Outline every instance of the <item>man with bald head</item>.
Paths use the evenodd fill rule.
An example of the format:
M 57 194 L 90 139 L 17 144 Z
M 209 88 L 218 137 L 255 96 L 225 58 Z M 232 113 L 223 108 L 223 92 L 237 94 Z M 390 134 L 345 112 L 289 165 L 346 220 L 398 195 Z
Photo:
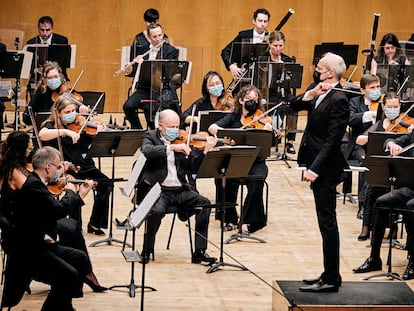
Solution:
M 341 140 L 344 135 L 348 122 L 350 111 L 348 100 L 339 83 L 340 79 L 346 68 L 345 62 L 341 56 L 331 53 L 327 53 L 319 60 L 314 73 L 314 83 L 308 87 L 308 91 L 293 100 L 291 106 L 294 111 L 308 110 L 308 121 L 302 139 L 298 155 L 298 164 L 307 167 L 302 176 L 304 181 L 310 182 L 314 197 L 319 228 L 323 243 L 323 261 L 324 271 L 320 276 L 314 279 L 304 279 L 305 286 L 300 287 L 300 291 L 313 292 L 337 292 L 342 281 L 339 269 L 339 235 L 336 214 L 336 187 L 339 183 L 343 168 L 348 167 L 340 148 Z
M 152 186 L 158 182 L 161 186 L 162 190 L 160 197 L 152 208 L 147 219 L 147 233 L 144 243 L 142 256 L 147 262 L 150 254 L 154 252 L 155 237 L 168 206 L 176 205 L 179 209 L 178 214 L 180 220 L 184 220 L 196 213 L 195 253 L 192 254 L 192 263 L 215 263 L 216 258 L 211 257 L 206 253 L 210 208 L 200 208 L 211 204 L 209 200 L 199 194 L 189 182 L 187 176 L 191 174 L 196 173 L 206 153 L 214 147 L 217 141 L 214 137 L 209 137 L 206 142 L 204 150 L 193 150 L 184 143 L 173 143 L 179 135 L 180 118 L 175 111 L 167 109 L 160 112 L 158 128 L 153 130 L 148 130 L 144 135 L 142 142 L 141 152 L 148 158 L 138 183 L 138 193 L 137 202 L 141 201 Z

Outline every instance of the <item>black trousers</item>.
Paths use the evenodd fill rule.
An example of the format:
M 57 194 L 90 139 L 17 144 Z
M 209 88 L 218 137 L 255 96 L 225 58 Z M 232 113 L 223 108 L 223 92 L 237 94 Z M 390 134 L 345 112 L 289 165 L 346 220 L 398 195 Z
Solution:
M 196 207 L 210 205 L 210 201 L 196 192 L 185 188 L 173 190 L 167 190 L 163 189 L 159 198 L 152 208 L 148 217 L 147 218 L 147 232 L 143 250 L 145 254 L 153 253 L 156 234 L 161 224 L 161 220 L 165 215 L 167 206 L 177 205 L 179 209 L 186 211 L 188 216 L 196 214 L 195 221 L 195 250 L 203 250 L 207 249 L 208 228 L 211 208 L 198 208 Z
M 34 257 L 34 263 L 40 271 L 44 271 L 51 285 L 51 289 L 40 311 L 54 311 L 58 310 L 67 311 L 73 311 L 72 302 L 72 298 L 83 297 L 82 288 L 84 276 L 87 274 L 87 255 L 82 251 L 56 244 L 57 245 L 51 245 L 41 250 L 37 251 Z
M 339 241 L 339 234 L 336 213 L 336 187 L 340 179 L 340 175 L 336 176 L 321 176 L 317 178 L 315 182 L 311 184 L 314 196 L 319 229 L 322 237 L 323 261 L 324 270 L 321 277 L 324 282 L 331 284 L 338 284 L 341 282 L 341 278 L 339 270 L 339 250 L 340 246 Z
M 89 222 L 92 225 L 99 228 L 108 228 L 109 201 L 110 195 L 113 187 L 112 183 L 108 177 L 95 167 L 88 167 L 86 168 L 82 168 L 76 175 L 77 178 L 84 179 L 89 178 L 87 179 L 98 180 L 97 186 L 93 192 L 94 194 L 94 202 Z

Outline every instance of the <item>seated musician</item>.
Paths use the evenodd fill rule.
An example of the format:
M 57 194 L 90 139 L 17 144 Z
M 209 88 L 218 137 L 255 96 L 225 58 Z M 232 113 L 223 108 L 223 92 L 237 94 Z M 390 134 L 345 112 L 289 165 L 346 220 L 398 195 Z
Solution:
M 255 176 L 254 180 L 247 180 L 247 186 L 248 192 L 243 205 L 243 209 L 244 215 L 241 215 L 241 225 L 240 232 L 246 236 L 266 226 L 266 219 L 264 211 L 263 192 L 264 182 L 267 176 L 268 169 L 264 158 L 258 157 L 255 161 L 249 172 L 249 176 Z M 209 132 L 214 135 L 221 129 L 230 128 L 239 128 L 246 124 L 256 116 L 261 114 L 264 110 L 261 104 L 261 95 L 259 90 L 254 86 L 249 85 L 241 88 L 235 99 L 233 112 L 227 115 L 209 127 Z M 226 193 L 233 193 L 232 198 L 236 199 L 237 195 L 238 182 L 226 184 Z M 264 121 L 262 126 L 264 130 L 273 131 L 271 118 L 265 116 L 262 120 L 256 122 Z M 230 216 L 238 213 L 230 208 L 226 208 L 225 215 L 231 212 Z M 225 216 L 225 222 L 230 223 L 229 219 Z
M 138 184 L 138 192 L 137 199 L 139 203 L 153 185 L 158 182 L 162 188 L 161 196 L 152 208 L 148 217 L 147 232 L 143 247 L 142 255 L 145 261 L 149 260 L 149 255 L 154 252 L 155 237 L 168 206 L 178 205 L 178 215 L 181 220 L 184 220 L 196 213 L 195 252 L 192 256 L 192 263 L 199 263 L 203 262 L 212 263 L 217 260 L 206 253 L 209 219 L 211 209 L 202 207 L 210 205 L 210 201 L 195 191 L 186 179 L 188 173 L 196 172 L 205 154 L 215 146 L 216 140 L 212 137 L 207 138 L 204 151 L 192 150 L 184 143 L 173 144 L 178 137 L 180 121 L 178 114 L 174 110 L 167 109 L 160 112 L 158 129 L 150 130 L 145 133 L 142 141 L 141 152 L 146 156 L 147 160 Z
M 107 228 L 108 223 L 109 201 L 109 197 L 111 192 L 112 184 L 106 175 L 101 172 L 95 165 L 94 160 L 86 155 L 93 140 L 93 136 L 99 131 L 105 130 L 103 126 L 88 122 L 82 133 L 78 133 L 86 119 L 76 113 L 76 106 L 70 99 L 63 95 L 60 95 L 51 109 L 51 116 L 43 123 L 39 132 L 39 138 L 43 143 L 58 147 L 58 140 L 61 140 L 63 152 L 66 161 L 72 162 L 75 167 L 80 167 L 80 170 L 76 172 L 70 172 L 75 178 L 84 179 L 91 179 L 97 181 L 97 185 L 94 192 L 94 203 L 90 219 L 87 228 L 88 233 L 92 233 L 96 235 L 105 235 L 101 228 Z
M 176 108 L 172 105 L 178 113 L 178 106 L 175 101 L 179 101 L 176 92 L 177 84 L 171 83 L 163 85 L 162 93 L 153 90 L 149 87 L 140 85 L 138 81 L 136 90 L 127 100 L 123 106 L 124 113 L 131 126 L 131 128 L 142 129 L 142 126 L 138 117 L 137 112 L 138 108 L 144 110 L 145 117 L 149 128 L 154 129 L 155 126 L 152 113 L 157 111 L 159 105 L 155 105 L 149 102 L 150 100 L 159 101 L 162 99 L 165 104 L 175 103 Z M 150 24 L 147 28 L 148 37 L 151 42 L 150 46 L 145 46 L 140 49 L 138 49 L 140 54 L 133 60 L 134 64 L 125 68 L 125 72 L 132 75 L 135 75 L 139 62 L 140 64 L 145 60 L 152 60 L 159 59 L 174 60 L 178 59 L 179 51 L 171 45 L 165 42 L 163 44 L 164 34 L 161 25 L 157 24 Z M 149 101 L 145 103 L 143 100 Z M 151 110 L 151 105 L 153 106 Z
M 271 62 L 282 63 L 295 63 L 295 58 L 288 56 L 282 52 L 285 46 L 285 35 L 279 31 L 274 31 L 270 33 L 268 41 L 269 46 L 269 50 L 261 56 L 259 57 L 259 61 L 264 59 Z M 282 101 L 289 101 L 289 96 L 292 94 L 291 89 L 275 84 L 269 86 L 269 102 L 277 104 Z M 276 111 L 282 120 L 286 115 L 286 128 L 289 130 L 296 130 L 297 126 L 298 114 L 287 105 L 283 105 Z M 287 140 L 285 148 L 287 153 L 294 154 L 296 153 L 294 146 L 294 142 L 296 137 L 296 133 L 287 131 Z M 282 83 L 285 78 L 281 78 Z
M 33 114 L 40 112 L 49 112 L 54 102 L 60 94 L 69 90 L 61 68 L 58 63 L 53 61 L 54 62 L 46 62 L 42 69 L 42 76 L 37 85 L 34 93 L 28 105 L 31 107 Z M 70 95 L 78 107 L 80 113 L 88 113 L 88 109 L 82 102 L 82 97 L 76 93 Z M 27 107 L 23 115 L 24 124 L 31 125 L 32 123 Z
M 409 262 L 402 276 L 404 280 L 414 279 L 414 192 L 414 188 L 405 186 L 394 190 L 393 195 L 389 192 L 378 197 L 375 204 L 379 206 L 404 206 L 409 212 L 402 212 L 405 225 L 407 232 L 407 243 L 406 248 L 408 252 Z M 386 226 L 389 224 L 389 210 L 378 208 L 374 212 L 373 229 L 373 234 L 371 242 L 371 251 L 370 255 L 362 265 L 352 270 L 356 273 L 363 273 L 382 269 L 382 261 L 380 255 L 381 246 Z M 401 154 L 403 148 L 414 143 L 414 132 L 403 135 L 395 139 L 387 139 L 384 144 L 384 149 L 389 151 L 391 156 L 396 156 L 401 155 L 410 157 L 414 157 L 414 149 L 412 148 Z
M 404 122 L 401 123 L 406 126 L 399 125 L 395 127 L 395 129 L 392 128 L 401 115 L 400 110 L 400 97 L 394 92 L 388 92 L 384 96 L 380 111 L 384 111 L 385 118 L 379 120 L 363 133 L 356 138 L 356 145 L 365 146 L 368 142 L 368 132 L 396 132 L 397 129 L 404 133 L 411 132 L 414 126 Z M 385 186 L 379 186 L 367 185 L 365 191 L 364 205 L 362 230 L 358 240 L 364 240 L 368 239 L 372 228 L 373 220 L 373 213 L 375 200 L 381 195 L 389 191 L 389 187 Z M 398 230 L 394 230 L 395 237 Z
M 348 160 L 357 160 L 360 164 L 365 157 L 365 149 L 363 146 L 356 144 L 357 137 L 363 133 L 375 123 L 377 118 L 378 102 L 381 96 L 380 85 L 380 79 L 375 75 L 367 73 L 363 75 L 360 80 L 360 90 L 363 95 L 361 96 L 353 97 L 350 101 L 350 117 L 349 121 L 350 133 L 348 142 L 345 146 L 346 150 L 344 151 L 345 159 Z M 366 184 L 364 174 L 362 171 L 358 177 L 358 203 L 359 207 L 357 217 L 359 218 L 363 218 L 364 211 L 365 191 Z M 369 233 L 370 221 L 366 218 L 367 223 L 363 224 L 363 229 L 357 240 L 363 241 L 369 238 Z
M 10 307 L 18 304 L 27 288 L 31 278 L 39 278 L 51 284 L 51 289 L 43 305 L 41 310 L 74 310 L 72 306 L 72 298 L 83 297 L 82 284 L 92 269 L 86 253 L 81 250 L 61 245 L 58 229 L 57 217 L 64 214 L 66 210 L 47 189 L 46 184 L 60 175 L 62 164 L 59 152 L 55 148 L 48 147 L 39 149 L 33 156 L 33 172 L 29 173 L 21 165 L 25 157 L 31 152 L 29 147 L 22 151 L 18 159 L 9 159 L 9 155 L 30 141 L 18 132 L 15 136 L 12 132 L 12 137 L 9 141 L 13 140 L 16 144 L 15 146 L 7 145 L 4 154 L 9 163 L 2 162 L 2 180 L 8 182 L 3 182 L 2 189 L 2 201 L 12 212 L 11 216 L 12 225 L 9 237 L 13 242 L 8 250 L 8 261 L 2 302 L 2 306 Z M 11 198 L 10 190 L 17 192 Z M 26 260 L 29 255 L 31 260 Z M 9 166 L 12 162 L 14 166 Z
M 190 124 L 193 107 L 196 106 L 193 122 L 193 133 L 195 133 L 198 121 L 198 111 L 215 110 L 219 110 L 228 111 L 233 109 L 234 101 L 230 91 L 228 95 L 224 89 L 224 81 L 220 74 L 214 71 L 210 71 L 204 76 L 201 88 L 202 92 L 202 97 L 198 99 L 185 111 L 181 114 L 181 127 L 185 127 L 186 125 Z M 227 231 L 233 230 L 238 222 L 238 216 L 235 208 L 226 208 L 224 229 Z M 237 180 L 230 180 L 227 184 L 231 190 L 226 192 L 226 197 L 229 202 L 236 202 L 237 198 L 237 194 L 238 184 Z M 216 202 L 222 202 L 223 188 L 221 179 L 215 179 L 216 189 Z M 215 214 L 216 219 L 221 219 L 220 213 Z

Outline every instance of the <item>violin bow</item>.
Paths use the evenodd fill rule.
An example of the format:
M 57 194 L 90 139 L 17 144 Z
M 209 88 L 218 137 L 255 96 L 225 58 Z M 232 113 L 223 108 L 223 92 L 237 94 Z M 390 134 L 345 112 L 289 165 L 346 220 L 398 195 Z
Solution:
M 69 92 L 68 91 L 68 95 L 72 95 L 71 94 L 73 91 L 75 87 L 79 81 L 82 76 L 84 72 L 84 70 L 81 70 L 81 71 L 77 78 L 73 84 Z
M 245 129 L 253 123 L 260 119 L 262 117 L 268 114 L 274 110 L 275 110 L 284 104 L 286 103 L 282 101 L 282 102 L 278 104 L 266 111 L 259 115 L 255 117 L 249 122 L 241 127 L 239 128 L 241 129 Z
M 190 142 L 192 131 L 194 121 L 194 117 L 195 113 L 196 105 L 193 105 L 192 110 L 191 119 L 189 127 L 189 131 L 187 137 L 187 145 L 189 148 Z
M 34 134 L 35 134 L 39 149 L 40 148 L 42 148 L 42 144 L 40 139 L 39 137 L 38 130 L 35 118 L 34 117 L 33 111 L 31 106 L 28 106 L 28 110 L 30 118 L 32 123 Z
M 82 125 L 79 131 L 78 130 L 78 134 L 82 133 L 83 130 L 87 124 L 87 123 L 90 119 L 92 115 L 96 109 L 99 103 L 103 97 L 104 95 L 104 93 L 101 93 L 101 94 L 92 108 L 90 112 L 86 118 L 84 123 Z

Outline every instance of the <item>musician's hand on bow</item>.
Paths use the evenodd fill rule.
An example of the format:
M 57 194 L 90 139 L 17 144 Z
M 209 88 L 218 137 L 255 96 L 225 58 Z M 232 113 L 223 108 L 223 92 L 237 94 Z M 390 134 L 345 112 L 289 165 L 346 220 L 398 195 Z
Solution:
M 191 151 L 191 149 L 187 144 L 181 143 L 179 144 L 171 144 L 170 146 L 170 150 L 175 152 L 184 153 L 185 155 L 189 155 Z
M 95 182 L 92 180 L 86 179 L 81 185 L 80 183 L 79 190 L 79 196 L 83 199 L 95 185 Z
M 231 64 L 229 67 L 230 70 L 234 79 L 238 79 L 242 77 L 243 73 L 242 69 L 237 66 L 237 64 Z
M 88 114 L 89 112 L 89 107 L 85 105 L 81 105 L 80 107 L 79 105 L 79 113 L 82 114 Z
M 64 130 L 64 135 L 70 137 L 72 140 L 73 144 L 77 143 L 78 139 L 79 141 L 80 136 L 77 132 L 67 129 Z
M 388 145 L 388 149 L 390 153 L 391 156 L 396 156 L 400 154 L 402 149 L 403 149 L 402 147 L 397 144 L 393 142 L 389 142 Z

